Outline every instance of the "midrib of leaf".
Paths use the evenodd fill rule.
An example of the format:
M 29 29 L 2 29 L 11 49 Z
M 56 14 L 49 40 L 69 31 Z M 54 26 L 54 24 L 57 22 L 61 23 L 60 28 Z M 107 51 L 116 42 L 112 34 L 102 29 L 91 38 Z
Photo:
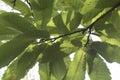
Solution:
M 81 62 L 82 60 L 83 62 L 82 57 L 84 57 L 84 56 L 83 52 L 79 59 L 78 64 L 79 66 Z M 74 78 L 76 74 L 75 74 L 77 71 L 79 67 L 78 65 L 76 69 L 77 70 L 75 70 L 73 79 L 71 80 L 74 80 Z

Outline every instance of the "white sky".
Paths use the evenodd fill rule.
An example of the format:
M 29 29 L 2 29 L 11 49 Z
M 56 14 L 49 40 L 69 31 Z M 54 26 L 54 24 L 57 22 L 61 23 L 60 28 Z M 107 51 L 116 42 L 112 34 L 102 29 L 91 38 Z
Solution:
M 110 70 L 112 78 L 112 80 L 120 80 L 120 64 L 114 63 L 109 64 L 111 63 L 107 63 L 107 65 Z M 39 70 L 38 69 L 37 63 L 34 68 L 29 71 L 28 76 L 25 77 L 31 76 L 33 78 L 30 79 L 26 78 L 26 80 L 39 80 L 39 77 L 37 73 L 35 73 Z M 2 0 L 0 0 L 0 10 L 3 10 L 12 11 L 12 9 L 3 3 Z M 6 68 L 5 66 L 4 68 L 0 69 L 0 77 L 1 77 L 3 73 Z M 87 77 L 86 78 L 85 80 L 91 80 Z M 87 76 L 89 75 L 85 75 Z M 36 79 L 33 79 L 34 78 Z M 1 80 L 1 79 L 0 78 L 0 80 Z M 22 80 L 23 80 L 23 79 L 22 78 Z

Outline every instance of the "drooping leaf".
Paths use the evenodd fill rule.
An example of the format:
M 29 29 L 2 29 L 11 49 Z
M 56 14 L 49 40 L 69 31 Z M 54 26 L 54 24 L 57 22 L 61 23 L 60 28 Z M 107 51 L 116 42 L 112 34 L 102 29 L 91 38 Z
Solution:
M 10 6 L 15 9 L 21 12 L 22 14 L 22 15 L 26 16 L 30 16 L 31 14 L 30 8 L 25 4 L 26 3 L 20 0 L 16 0 L 15 5 L 14 4 L 14 0 L 1 0 L 3 1 Z
M 117 31 L 118 30 L 119 33 L 120 25 L 120 12 L 119 14 L 120 8 L 119 8 L 117 9 L 114 11 L 113 11 L 111 16 L 110 19 L 111 25 L 112 23 L 114 27 Z
M 0 25 L 0 35 L 11 35 L 20 34 L 21 32 L 14 29 L 8 27 L 1 24 Z
M 64 23 L 62 18 L 60 13 L 58 16 L 57 14 L 57 16 L 53 18 L 53 21 L 57 28 L 63 33 L 64 33 L 64 34 L 69 32 L 69 31 Z
M 65 77 L 64 80 L 84 80 L 85 76 L 85 68 L 86 64 L 85 66 L 86 63 L 85 58 L 85 54 L 84 49 L 80 48 L 75 55 L 74 59 L 70 64 L 69 68 Z
M 70 29 L 71 31 L 76 29 L 80 24 L 82 17 L 82 15 L 80 13 L 76 12 L 74 12 L 74 18 L 71 20 L 70 25 Z
M 62 58 L 68 54 L 63 53 L 65 52 L 60 51 L 60 42 L 56 42 L 58 43 L 54 43 L 53 45 L 47 47 L 45 51 L 44 50 L 43 55 L 41 60 L 42 64 L 44 62 L 49 62 L 58 60 Z
M 2 67 L 9 64 L 12 60 L 16 58 L 22 51 L 23 53 L 23 51 L 28 45 L 34 41 L 33 39 L 30 39 L 23 35 L 21 35 L 14 38 L 14 39 L 0 46 L 0 67 Z
M 44 64 L 40 63 L 39 64 L 39 68 L 40 80 L 50 80 L 50 68 L 49 63 L 42 63 Z
M 88 66 L 88 73 L 90 74 L 93 69 L 93 64 L 95 63 L 93 63 L 97 53 L 94 49 L 88 48 L 86 52 L 86 58 Z
M 63 80 L 63 78 L 65 75 L 66 71 L 66 67 L 64 62 L 61 58 L 60 60 L 58 60 L 51 62 L 50 66 L 51 70 L 51 80 Z
M 50 1 L 46 0 L 30 0 L 31 5 L 33 10 L 34 19 L 36 23 L 38 28 L 40 28 L 44 29 L 44 28 L 49 21 L 52 15 L 53 6 L 54 0 L 48 0 Z
M 35 30 L 37 29 L 33 26 L 34 25 L 25 19 L 26 18 L 21 17 L 17 14 L 15 13 L 10 12 L 6 13 L 0 14 L 0 23 L 1 21 L 0 25 L 1 24 L 7 27 L 13 28 L 22 32 L 26 32 L 34 30 Z M 11 19 L 12 19 L 12 20 L 11 21 Z
M 32 46 L 32 44 L 30 48 L 29 46 L 22 54 L 22 55 L 19 56 L 15 61 L 11 63 L 5 72 L 5 73 L 2 79 L 5 80 L 19 80 L 24 77 L 29 70 L 29 69 L 33 67 L 36 62 L 38 55 L 46 48 L 46 44 L 42 44 L 38 46 Z
M 104 61 L 103 63 L 103 60 L 98 56 L 96 56 L 93 61 L 93 67 L 91 73 L 89 75 L 91 80 L 111 80 L 111 78 L 109 70 L 106 65 Z
M 63 42 L 60 46 L 60 49 L 61 51 L 67 53 L 65 54 L 70 54 L 76 51 L 78 48 L 77 46 L 73 46 L 75 45 L 70 42 L 71 41 L 66 40 L 64 41 Z M 80 44 L 80 43 L 79 42 L 79 44 Z
M 120 57 L 119 59 L 120 55 L 120 47 L 116 46 L 117 45 L 112 45 L 107 43 L 101 42 L 95 42 L 91 44 L 91 47 L 96 50 L 99 54 L 109 62 L 116 62 L 120 63 Z

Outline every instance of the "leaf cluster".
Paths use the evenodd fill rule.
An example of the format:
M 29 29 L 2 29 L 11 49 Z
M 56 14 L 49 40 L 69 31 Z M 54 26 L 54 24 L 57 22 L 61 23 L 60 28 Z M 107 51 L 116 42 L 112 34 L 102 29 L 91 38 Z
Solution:
M 18 13 L 12 11 L 10 12 L 0 10 L 0 68 L 5 67 L 3 66 L 8 66 L 1 80 L 19 80 L 24 77 L 31 68 L 38 62 L 39 64 L 39 68 L 40 80 L 85 80 L 85 72 L 87 71 L 91 80 L 111 80 L 110 72 L 103 59 L 110 63 L 115 62 L 120 63 L 120 44 L 120 38 L 119 34 L 120 24 L 120 0 L 24 0 L 26 1 L 20 0 L 3 0 L 6 4 L 13 8 L 13 9 L 18 11 Z M 95 41 L 92 39 L 92 35 L 96 36 L 102 41 Z M 75 53 L 73 60 L 72 61 L 69 55 Z

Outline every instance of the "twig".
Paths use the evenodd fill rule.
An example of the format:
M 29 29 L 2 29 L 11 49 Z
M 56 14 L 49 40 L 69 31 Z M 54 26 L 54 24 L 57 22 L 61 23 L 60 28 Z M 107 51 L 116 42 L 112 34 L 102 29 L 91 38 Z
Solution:
M 13 3 L 13 8 L 16 4 L 16 0 L 14 0 L 10 3 Z
M 54 41 L 60 38 L 62 38 L 76 33 L 81 32 L 83 33 L 88 30 L 88 35 L 87 40 L 85 46 L 86 47 L 89 42 L 89 37 L 90 39 L 91 32 L 93 25 L 97 23 L 98 21 L 111 12 L 116 8 L 120 6 L 120 2 L 114 6 L 105 13 L 102 15 L 97 19 L 95 20 L 97 21 L 95 21 L 87 27 L 73 32 L 65 34 L 59 36 L 54 38 L 44 39 L 44 42 L 49 41 Z
M 31 5 L 32 4 L 28 1 L 30 0 L 25 0 L 30 7 L 31 8 L 32 8 Z

